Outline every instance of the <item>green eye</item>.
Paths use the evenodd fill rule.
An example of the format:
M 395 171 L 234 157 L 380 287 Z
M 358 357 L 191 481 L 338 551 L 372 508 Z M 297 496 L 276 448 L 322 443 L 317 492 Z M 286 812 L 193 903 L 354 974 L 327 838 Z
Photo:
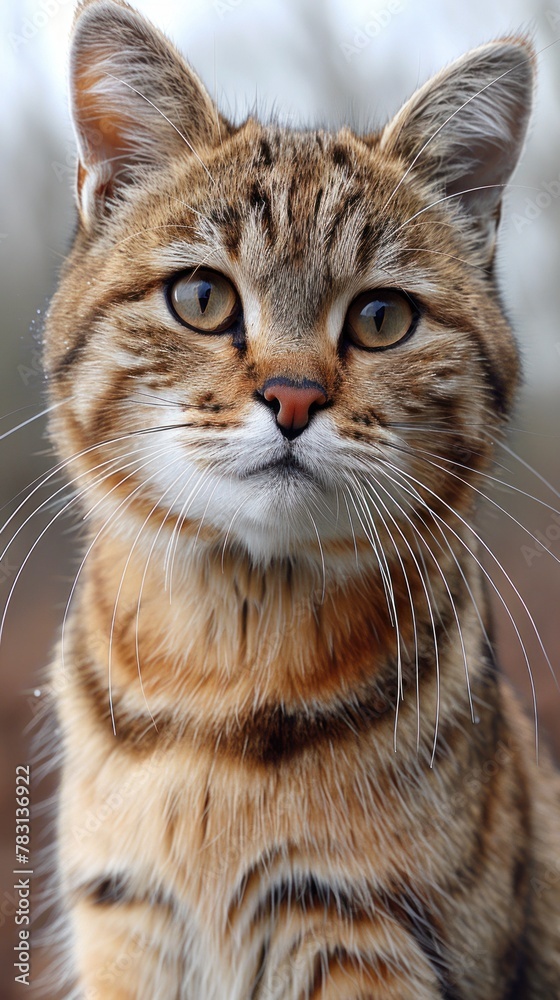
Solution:
M 169 287 L 168 298 L 172 311 L 181 321 L 195 331 L 202 333 L 220 333 L 228 329 L 239 315 L 240 309 L 240 300 L 235 288 L 222 274 L 205 269 L 199 268 L 187 275 L 183 275 Z
M 372 290 L 359 295 L 350 306 L 346 318 L 346 333 L 350 340 L 359 347 L 373 350 L 377 350 L 393 346 L 405 338 L 412 328 L 416 315 L 413 305 L 406 296 L 396 291 Z

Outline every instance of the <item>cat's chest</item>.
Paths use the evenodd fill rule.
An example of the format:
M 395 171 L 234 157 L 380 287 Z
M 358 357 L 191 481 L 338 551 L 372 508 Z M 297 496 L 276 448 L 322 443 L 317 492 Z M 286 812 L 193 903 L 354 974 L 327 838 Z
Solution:
M 154 920 L 169 928 L 174 952 L 184 955 L 185 996 L 203 996 L 209 1000 L 235 1000 L 249 996 L 265 948 L 280 935 L 289 913 L 290 934 L 297 933 L 310 911 L 316 911 L 321 927 L 331 912 L 352 914 L 364 905 L 357 892 L 367 870 L 371 884 L 384 884 L 386 873 L 402 868 L 404 847 L 413 850 L 413 844 L 398 843 L 386 833 L 398 819 L 397 799 L 377 776 L 368 789 L 363 773 L 359 781 L 343 780 L 335 761 L 314 762 L 313 780 L 302 763 L 291 768 L 253 769 L 250 781 L 239 765 L 188 753 L 183 747 L 159 750 L 136 760 L 122 752 L 99 758 L 90 746 L 87 754 L 74 746 L 74 757 L 80 757 L 79 777 L 67 774 L 62 793 L 62 835 L 70 880 L 78 870 L 83 881 L 84 852 L 92 880 L 119 875 L 120 904 L 149 901 Z M 88 798 L 78 797 L 73 783 L 84 785 L 84 773 L 88 773 Z M 338 870 L 334 893 L 331 874 L 334 866 Z

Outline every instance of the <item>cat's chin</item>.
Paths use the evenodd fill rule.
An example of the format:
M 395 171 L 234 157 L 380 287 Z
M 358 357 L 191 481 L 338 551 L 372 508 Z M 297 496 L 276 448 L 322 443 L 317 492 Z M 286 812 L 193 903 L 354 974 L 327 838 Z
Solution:
M 320 489 L 309 473 L 303 470 L 289 470 L 281 466 L 263 468 L 240 483 L 243 495 L 232 515 L 231 523 L 224 526 L 233 545 L 244 548 L 254 561 L 264 563 L 286 558 L 317 559 L 330 539 L 340 538 L 341 524 L 337 525 L 336 496 Z
M 311 472 L 298 463 L 290 461 L 273 461 L 253 467 L 250 474 L 222 476 L 209 472 L 204 473 L 203 487 L 191 501 L 191 516 L 194 523 L 198 521 L 218 529 L 224 546 L 246 552 L 252 561 L 262 564 L 284 559 L 323 560 L 330 541 L 339 540 L 346 534 L 352 538 L 352 527 L 336 496 L 336 490 L 319 484 Z

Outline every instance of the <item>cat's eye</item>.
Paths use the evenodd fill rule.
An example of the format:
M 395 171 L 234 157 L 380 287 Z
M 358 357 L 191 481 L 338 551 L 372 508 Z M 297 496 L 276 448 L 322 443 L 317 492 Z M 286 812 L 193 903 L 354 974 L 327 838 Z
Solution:
M 195 331 L 202 333 L 220 333 L 225 331 L 233 324 L 240 314 L 240 300 L 235 288 L 223 275 L 208 269 L 197 268 L 191 272 L 176 279 L 168 288 L 168 301 L 173 312 L 182 322 Z
M 361 348 L 372 350 L 378 350 L 394 346 L 403 340 L 413 329 L 418 313 L 411 301 L 402 293 L 392 290 L 373 290 L 361 294 L 351 303 L 346 317 L 345 332 L 348 339 Z

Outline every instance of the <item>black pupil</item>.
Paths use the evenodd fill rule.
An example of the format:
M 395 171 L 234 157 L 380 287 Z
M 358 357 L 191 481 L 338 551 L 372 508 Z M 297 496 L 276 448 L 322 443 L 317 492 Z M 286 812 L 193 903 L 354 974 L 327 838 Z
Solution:
M 362 315 L 368 318 L 370 317 L 374 320 L 377 331 L 379 332 L 383 323 L 386 309 L 385 305 L 378 300 L 374 300 L 366 305 L 362 311 Z
M 198 299 L 201 312 L 203 315 L 207 308 L 212 289 L 212 285 L 208 281 L 201 280 L 198 285 Z

